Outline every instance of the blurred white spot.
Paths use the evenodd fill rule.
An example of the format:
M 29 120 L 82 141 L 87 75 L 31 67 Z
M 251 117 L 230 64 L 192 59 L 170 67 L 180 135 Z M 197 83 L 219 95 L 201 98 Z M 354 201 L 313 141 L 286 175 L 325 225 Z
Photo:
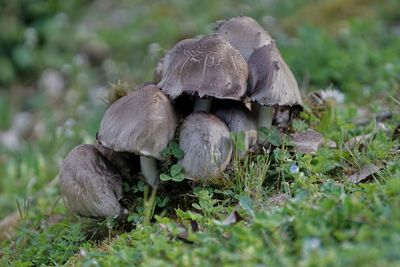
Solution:
M 84 66 L 88 64 L 88 58 L 86 54 L 82 53 L 75 55 L 73 59 L 74 64 L 77 66 Z
M 58 102 L 63 98 L 64 92 L 66 88 L 66 81 L 64 77 L 59 71 L 51 69 L 46 69 L 42 74 L 39 83 L 44 89 L 49 99 L 54 102 Z
M 320 95 L 321 99 L 326 100 L 330 99 L 335 101 L 337 103 L 343 103 L 345 99 L 345 95 L 340 91 L 336 89 L 326 89 L 320 91 Z
M 0 133 L 0 146 L 13 151 L 19 150 L 21 145 L 20 140 L 18 136 L 14 131 L 8 130 L 9 131 L 1 132 Z
M 85 250 L 81 248 L 80 250 L 80 254 L 82 257 L 86 257 L 87 255 L 87 254 L 86 250 Z
M 71 118 L 67 119 L 64 123 L 64 126 L 67 128 L 72 128 L 75 124 L 75 120 Z
M 98 86 L 100 87 L 97 87 L 90 89 L 89 93 L 90 101 L 96 105 L 97 106 L 98 106 L 104 105 L 105 102 L 107 97 L 107 88 L 103 86 Z
M 22 137 L 28 135 L 31 131 L 34 125 L 33 119 L 33 115 L 31 113 L 27 112 L 19 112 L 14 115 L 12 124 L 11 129 L 11 131 L 14 131 L 18 137 Z

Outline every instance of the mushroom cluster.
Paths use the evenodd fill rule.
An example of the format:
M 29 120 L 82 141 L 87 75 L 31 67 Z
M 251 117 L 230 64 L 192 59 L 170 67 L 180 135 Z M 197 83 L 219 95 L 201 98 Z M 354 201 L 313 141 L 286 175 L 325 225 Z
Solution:
M 66 206 L 75 213 L 82 216 L 96 217 L 119 216 L 124 209 L 119 202 L 122 195 L 122 181 L 139 173 L 150 186 L 157 187 L 160 183 L 159 165 L 164 159 L 163 150 L 175 139 L 184 154 L 177 162 L 185 177 L 197 183 L 205 182 L 222 175 L 235 154 L 241 159 L 253 146 L 266 142 L 257 135 L 257 129 L 261 127 L 270 127 L 273 121 L 275 108 L 279 106 L 301 106 L 301 98 L 296 80 L 281 55 L 273 39 L 255 20 L 249 17 L 239 16 L 220 23 L 214 34 L 180 41 L 160 60 L 155 71 L 154 81 L 138 88 L 111 104 L 103 116 L 94 145 L 81 145 L 73 149 L 63 162 L 59 172 L 61 194 Z M 244 135 L 244 150 L 236 150 L 231 139 L 231 132 Z

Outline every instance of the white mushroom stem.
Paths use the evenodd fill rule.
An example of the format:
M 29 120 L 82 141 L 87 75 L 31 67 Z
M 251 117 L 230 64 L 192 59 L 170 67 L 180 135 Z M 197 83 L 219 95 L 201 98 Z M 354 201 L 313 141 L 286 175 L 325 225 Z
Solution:
M 157 165 L 157 160 L 153 158 L 144 156 L 140 156 L 140 159 L 141 171 L 146 180 L 147 183 L 153 187 L 158 184 L 158 177 L 159 177 Z
M 200 98 L 196 98 L 194 106 L 193 112 L 201 112 L 199 111 L 209 112 L 211 107 L 211 101 L 210 99 Z
M 260 106 L 259 108 L 257 122 L 257 128 L 259 129 L 263 127 L 268 128 L 269 128 L 272 126 L 272 122 L 274 113 L 274 108 L 269 106 Z M 265 141 L 265 139 L 258 136 L 258 142 L 259 144 L 263 144 Z

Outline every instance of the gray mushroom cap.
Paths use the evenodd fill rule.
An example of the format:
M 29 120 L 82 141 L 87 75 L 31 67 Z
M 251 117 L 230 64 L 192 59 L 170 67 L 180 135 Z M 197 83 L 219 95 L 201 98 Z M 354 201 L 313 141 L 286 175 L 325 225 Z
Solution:
M 230 133 L 228 128 L 223 121 L 214 115 L 202 112 L 194 113 L 185 118 L 181 128 L 179 145 L 186 155 L 177 163 L 183 167 L 187 178 L 197 181 L 202 181 L 219 176 L 225 170 L 231 159 L 232 153 L 232 144 L 230 138 Z
M 122 198 L 122 183 L 121 178 L 118 173 L 112 167 L 108 161 L 96 150 L 94 146 L 85 144 L 75 147 L 67 156 L 60 167 L 59 176 L 59 182 L 60 190 L 65 206 L 73 212 L 81 216 L 94 217 L 101 217 L 116 216 L 121 213 L 122 207 L 118 201 Z
M 269 45 L 256 49 L 249 58 L 249 68 L 250 72 L 249 79 L 249 89 L 250 99 L 262 105 L 269 106 L 287 106 L 302 105 L 301 95 L 295 78 L 288 66 L 283 59 L 274 42 Z
M 164 59 L 162 70 L 162 78 L 158 85 L 172 100 L 184 93 L 189 94 L 196 94 L 200 97 L 208 96 L 223 99 L 230 99 L 239 100 L 244 94 L 246 90 L 246 83 L 248 76 L 248 67 L 246 62 L 237 50 L 232 47 L 227 41 L 216 34 L 206 36 L 199 40 L 191 39 L 178 43 L 167 55 Z
M 98 139 L 103 146 L 118 152 L 130 152 L 144 156 L 162 159 L 161 152 L 174 137 L 177 120 L 172 105 L 167 97 L 154 84 L 150 84 L 144 86 L 121 98 L 115 102 L 108 108 L 103 117 L 98 134 Z
M 223 120 L 228 127 L 230 131 L 236 133 L 243 132 L 245 136 L 244 143 L 246 151 L 237 151 L 239 157 L 242 158 L 249 149 L 249 148 L 257 143 L 257 130 L 256 121 L 253 117 L 250 111 L 242 104 L 236 104 L 238 105 L 233 105 L 222 107 L 217 108 L 215 111 L 216 116 Z
M 180 41 L 174 45 L 173 49 L 160 59 L 155 69 L 154 76 L 154 81 L 155 83 L 159 83 L 163 77 L 165 77 L 169 65 L 171 61 L 171 57 L 175 54 L 178 54 L 183 52 L 182 50 L 185 46 L 195 42 L 199 40 L 200 39 L 194 38 L 189 38 Z
M 239 16 L 230 19 L 222 23 L 217 29 L 217 33 L 229 42 L 233 47 L 237 49 L 247 62 L 254 50 L 265 45 L 269 45 L 271 43 L 272 39 L 268 33 L 253 19 L 249 17 L 243 16 Z

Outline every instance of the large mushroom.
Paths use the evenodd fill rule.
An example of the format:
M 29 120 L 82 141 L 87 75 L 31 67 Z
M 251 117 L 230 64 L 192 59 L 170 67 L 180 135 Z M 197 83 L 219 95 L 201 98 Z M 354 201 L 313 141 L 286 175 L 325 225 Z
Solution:
M 222 99 L 227 99 L 240 100 L 246 90 L 246 83 L 248 76 L 248 67 L 246 62 L 237 50 L 232 47 L 227 41 L 216 34 L 206 36 L 199 40 L 193 39 L 185 40 L 179 43 L 166 55 L 160 68 L 162 78 L 158 85 L 172 100 L 183 94 L 197 95 L 194 111 L 210 111 L 211 97 Z
M 120 215 L 123 210 L 119 202 L 122 197 L 122 183 L 120 175 L 111 165 L 96 149 L 93 145 L 86 144 L 75 147 L 66 157 L 61 166 L 59 173 L 59 182 L 61 195 L 66 207 L 78 215 L 90 217 L 103 217 L 116 216 Z
M 215 110 L 215 115 L 224 121 L 228 127 L 230 131 L 234 133 L 238 133 L 243 132 L 244 136 L 244 151 L 241 151 L 236 148 L 236 153 L 240 159 L 244 157 L 249 148 L 257 143 L 257 131 L 256 122 L 251 113 L 245 106 L 243 103 L 238 102 L 236 103 L 230 103 L 223 106 L 219 107 Z
M 152 84 L 148 84 L 119 99 L 108 108 L 103 117 L 97 137 L 98 140 L 102 146 L 117 152 L 127 152 L 134 153 L 140 156 L 141 171 L 146 180 L 151 186 L 155 186 L 158 181 L 157 159 L 162 160 L 162 151 L 174 137 L 177 120 L 172 106 L 168 98 L 160 91 L 158 87 Z
M 239 51 L 243 58 L 247 61 L 254 50 L 258 48 L 263 46 L 268 45 L 272 42 L 272 38 L 254 19 L 246 16 L 238 16 L 225 21 L 220 24 L 217 30 L 217 34 L 218 34 L 229 42 L 233 47 Z
M 217 177 L 225 170 L 231 159 L 232 153 L 232 144 L 230 138 L 230 133 L 228 128 L 223 121 L 214 115 L 203 112 L 196 113 L 193 113 L 185 118 L 181 128 L 180 135 L 179 146 L 185 153 L 184 157 L 177 162 L 183 167 L 187 178 L 197 181 L 206 181 L 211 178 Z
M 250 72 L 249 79 L 249 90 L 250 98 L 253 102 L 258 104 L 259 111 L 258 109 L 257 128 L 264 127 L 269 128 L 272 124 L 274 107 L 279 106 L 291 106 L 302 105 L 301 95 L 295 78 L 291 71 L 281 56 L 274 42 L 269 45 L 260 47 L 255 50 L 251 55 L 249 59 L 249 68 Z

